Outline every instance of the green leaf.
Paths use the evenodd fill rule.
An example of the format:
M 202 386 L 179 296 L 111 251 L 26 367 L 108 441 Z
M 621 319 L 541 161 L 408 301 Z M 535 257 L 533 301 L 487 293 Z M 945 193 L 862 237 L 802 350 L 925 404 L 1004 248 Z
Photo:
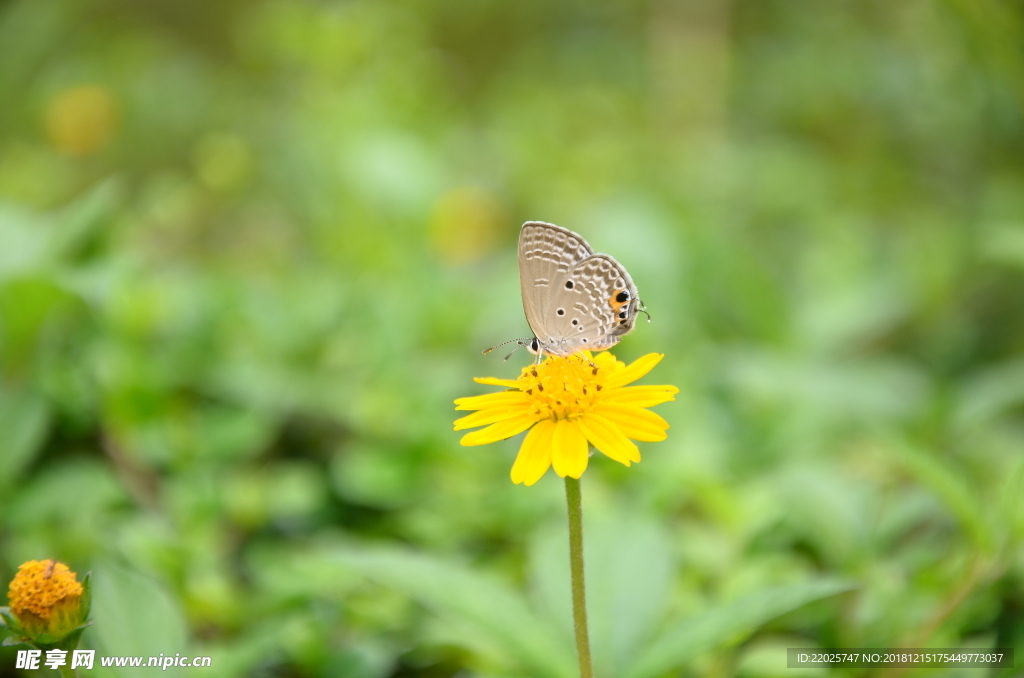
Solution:
M 57 215 L 51 243 L 54 256 L 65 258 L 73 256 L 86 245 L 112 216 L 120 197 L 120 187 L 117 179 L 108 179 L 85 193 Z
M 80 599 L 81 620 L 87 620 L 91 610 L 92 598 L 92 571 L 85 573 L 81 583 L 83 588 L 83 592 Z
M 11 632 L 23 635 L 27 635 L 18 620 L 10 611 L 10 607 L 2 607 L 0 610 L 0 617 L 3 621 L 2 626 Z
M 794 358 L 761 350 L 747 349 L 726 352 L 725 377 L 743 394 L 768 401 L 785 403 L 824 415 L 846 418 L 898 418 L 914 414 L 919 410 L 927 393 L 927 382 L 918 371 L 906 363 L 876 359 L 864 359 L 842 363 L 835 361 L 822 362 L 804 358 Z
M 939 457 L 902 442 L 894 440 L 893 451 L 897 453 L 916 480 L 935 494 L 956 518 L 978 549 L 985 553 L 991 554 L 995 550 L 996 538 L 994 532 L 981 507 L 988 505 L 966 481 L 964 474 L 951 467 L 947 462 Z
M 644 643 L 650 639 L 656 624 L 664 614 L 674 568 L 669 539 L 655 522 L 641 516 L 623 516 L 614 512 L 602 512 L 598 509 L 584 516 L 584 543 L 587 604 L 591 645 L 596 672 L 600 675 L 619 675 L 634 662 Z M 563 519 L 554 529 L 540 531 L 531 548 L 531 577 L 533 586 L 552 617 L 560 622 L 563 642 L 572 648 L 574 641 L 571 602 L 567 525 Z
M 952 418 L 953 423 L 960 428 L 982 425 L 1010 411 L 1024 401 L 1024 359 L 1017 359 L 1000 363 L 994 366 L 980 371 L 965 381 L 959 390 Z
M 40 646 L 45 646 L 49 648 L 51 646 L 56 646 L 56 643 L 61 639 L 54 635 L 46 632 L 36 634 L 32 638 L 34 643 Z
M 450 562 L 400 549 L 347 547 L 336 552 L 335 557 L 339 563 L 378 583 L 408 595 L 466 631 L 466 644 L 485 654 L 497 647 L 512 661 L 519 661 L 532 675 L 565 678 L 575 675 L 575 660 L 570 647 L 555 640 L 550 626 L 531 612 L 522 596 L 498 582 Z
M 77 628 L 67 635 L 56 644 L 56 647 L 69 652 L 77 649 L 82 635 L 88 625 L 84 625 Z
M 187 638 L 185 621 L 172 596 L 154 580 L 136 572 L 111 564 L 101 564 L 95 568 L 93 581 L 92 602 L 95 623 L 89 630 L 89 638 L 95 640 L 102 655 L 156 656 L 161 653 L 173 655 L 177 652 L 185 653 Z M 144 668 L 117 668 L 114 673 L 124 678 L 146 675 L 148 669 Z M 170 667 L 165 675 L 179 675 L 180 668 Z
M 1007 474 L 1008 478 L 1001 492 L 997 506 L 999 511 L 1000 523 L 1005 526 L 1005 536 L 1010 538 L 1014 543 L 1024 541 L 1024 460 L 1019 460 L 1013 469 Z
M 0 282 L 16 275 L 21 275 L 38 267 L 46 258 L 49 235 L 41 219 L 37 214 L 10 203 L 0 203 Z
M 259 667 L 277 662 L 283 653 L 283 647 L 287 645 L 286 633 L 282 632 L 282 628 L 286 623 L 279 614 L 267 618 L 257 625 L 251 625 L 240 635 L 218 641 L 198 648 L 195 654 L 212 657 L 212 664 L 216 666 L 218 678 L 242 678 L 257 674 Z
M 45 438 L 49 423 L 49 411 L 45 399 L 28 390 L 15 393 L 0 391 L 0 485 L 6 485 L 17 480 L 22 470 L 30 464 L 39 450 Z
M 40 274 L 5 280 L 0 286 L 0 363 L 7 374 L 22 376 L 33 366 L 32 360 L 37 353 L 45 349 L 47 332 L 57 332 L 60 320 L 70 318 L 76 308 L 80 308 L 77 298 L 66 290 L 55 277 Z
M 707 651 L 741 640 L 769 621 L 813 601 L 832 596 L 851 589 L 851 584 L 834 581 L 816 581 L 766 590 L 740 599 L 673 625 L 661 634 L 632 668 L 624 674 L 624 678 L 654 678 L 683 665 Z
M 830 566 L 838 567 L 866 552 L 871 530 L 868 518 L 870 499 L 861 486 L 850 482 L 834 466 L 805 463 L 782 470 L 771 483 L 778 497 L 773 501 L 785 510 L 787 522 L 812 544 Z

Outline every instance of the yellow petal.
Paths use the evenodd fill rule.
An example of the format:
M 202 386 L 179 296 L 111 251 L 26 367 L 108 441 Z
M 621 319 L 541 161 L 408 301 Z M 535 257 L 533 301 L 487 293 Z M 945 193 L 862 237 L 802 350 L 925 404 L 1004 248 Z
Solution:
M 528 401 L 524 403 L 511 406 L 495 407 L 482 410 L 461 418 L 454 422 L 454 431 L 462 430 L 490 424 L 507 419 L 513 418 L 525 414 L 529 411 L 530 407 Z
M 527 414 L 515 418 L 497 422 L 483 429 L 466 434 L 461 440 L 461 446 L 471 446 L 487 444 L 511 437 L 527 429 L 537 421 L 537 415 Z
M 618 364 L 622 368 L 626 367 L 624 363 L 617 360 L 611 352 L 602 352 L 594 356 L 590 355 L 588 351 L 588 357 L 590 357 L 592 362 L 593 362 L 601 368 L 610 368 Z
M 475 377 L 474 381 L 481 384 L 504 386 L 508 388 L 519 388 L 519 382 L 515 380 L 502 379 L 491 377 Z
M 488 394 L 477 396 L 460 398 L 455 400 L 456 410 L 478 410 L 501 406 L 508 406 L 528 401 L 528 396 L 520 391 L 505 391 L 496 393 Z
M 581 429 L 588 441 L 604 454 L 628 467 L 631 462 L 639 462 L 641 459 L 639 450 L 635 444 L 631 441 L 612 423 L 606 419 L 592 413 L 584 417 L 580 422 Z
M 609 404 L 601 404 L 592 410 L 593 414 L 606 418 L 617 427 L 630 439 L 649 442 L 655 442 L 663 440 L 667 437 L 665 430 L 669 428 L 669 424 L 657 414 L 641 408 L 627 405 Z
M 645 375 L 659 363 L 665 354 L 650 353 L 638 359 L 628 366 L 612 374 L 604 384 L 605 389 L 617 388 L 623 386 L 639 379 Z
M 551 441 L 555 426 L 554 422 L 550 420 L 542 420 L 535 425 L 525 437 L 511 471 L 511 479 L 515 484 L 523 483 L 527 486 L 531 486 L 543 476 L 551 465 Z
M 614 389 L 603 397 L 604 402 L 642 407 L 649 407 L 674 400 L 674 394 L 680 392 L 678 388 L 668 385 L 650 386 L 632 386 Z
M 557 474 L 562 477 L 569 476 L 578 479 L 586 469 L 588 462 L 588 450 L 587 441 L 578 423 L 565 420 L 560 420 L 555 423 L 551 444 L 552 463 Z

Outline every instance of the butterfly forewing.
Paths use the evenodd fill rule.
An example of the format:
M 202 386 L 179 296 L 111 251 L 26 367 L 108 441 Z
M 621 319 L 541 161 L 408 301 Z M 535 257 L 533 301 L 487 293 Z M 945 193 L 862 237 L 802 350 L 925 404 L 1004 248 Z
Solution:
M 522 227 L 519 243 L 519 268 L 523 303 L 528 322 L 536 337 L 546 342 L 554 330 L 551 321 L 553 292 L 563 288 L 569 271 L 580 262 L 592 254 L 592 250 L 585 240 L 571 231 L 546 222 L 527 222 Z

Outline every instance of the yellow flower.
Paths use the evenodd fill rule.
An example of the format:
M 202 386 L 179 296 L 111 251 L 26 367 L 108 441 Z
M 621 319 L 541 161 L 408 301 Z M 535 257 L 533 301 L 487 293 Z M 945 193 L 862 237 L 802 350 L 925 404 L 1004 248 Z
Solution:
M 627 466 L 640 460 L 640 453 L 633 440 L 651 442 L 665 440 L 669 425 L 663 418 L 645 409 L 673 399 L 678 390 L 675 386 L 625 386 L 644 376 L 663 358 L 663 354 L 648 354 L 628 366 L 606 351 L 595 356 L 549 357 L 539 364 L 526 367 L 518 379 L 476 378 L 475 382 L 508 387 L 507 391 L 455 400 L 456 410 L 476 410 L 474 414 L 458 419 L 454 427 L 456 431 L 487 425 L 482 429 L 466 434 L 460 442 L 465 446 L 482 445 L 511 437 L 529 429 L 511 471 L 512 482 L 530 485 L 536 483 L 552 464 L 558 476 L 579 478 L 588 466 L 588 443 L 609 457 Z
M 33 560 L 22 564 L 10 585 L 8 594 L 11 610 L 18 616 L 28 610 L 43 619 L 49 619 L 53 606 L 69 596 L 80 597 L 83 592 L 82 585 L 77 581 L 76 576 L 66 565 L 52 560 L 40 561 Z
M 11 629 L 31 637 L 39 637 L 43 634 L 52 639 L 60 639 L 83 624 L 88 613 L 88 601 L 84 606 L 82 599 L 86 589 L 76 580 L 76 575 L 65 564 L 52 560 L 23 562 L 9 587 L 8 596 L 10 603 L 10 611 L 18 623 Z

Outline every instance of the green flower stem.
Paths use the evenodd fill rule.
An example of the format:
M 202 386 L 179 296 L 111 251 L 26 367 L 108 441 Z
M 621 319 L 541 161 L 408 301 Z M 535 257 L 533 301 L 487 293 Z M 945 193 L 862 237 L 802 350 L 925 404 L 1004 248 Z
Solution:
M 569 524 L 570 565 L 571 573 L 573 610 L 576 644 L 581 678 L 594 678 L 590 647 L 587 617 L 584 572 L 581 492 L 579 479 L 565 477 Z
M 78 674 L 76 670 L 72 669 L 66 664 L 57 668 L 62 678 L 78 678 Z M 70 657 L 71 653 L 69 651 L 68 657 L 69 657 L 68 661 L 70 661 Z

